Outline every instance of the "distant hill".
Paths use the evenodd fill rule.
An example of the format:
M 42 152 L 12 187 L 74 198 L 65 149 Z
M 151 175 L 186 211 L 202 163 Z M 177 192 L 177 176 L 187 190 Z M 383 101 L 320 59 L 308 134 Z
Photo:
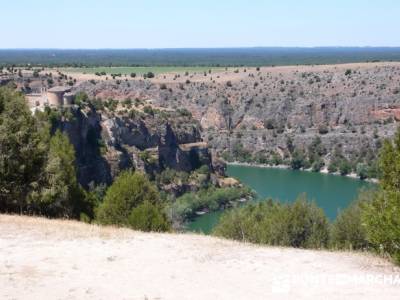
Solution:
M 326 47 L 306 48 L 260 47 L 258 48 L 225 48 L 183 49 L 103 49 L 97 50 L 77 49 L 73 50 L 51 49 L 0 49 L 0 66 L 29 64 L 37 66 L 43 65 L 60 66 L 176 66 L 260 66 L 283 65 L 328 64 L 374 61 L 400 61 L 400 47 L 387 48 L 383 47 Z

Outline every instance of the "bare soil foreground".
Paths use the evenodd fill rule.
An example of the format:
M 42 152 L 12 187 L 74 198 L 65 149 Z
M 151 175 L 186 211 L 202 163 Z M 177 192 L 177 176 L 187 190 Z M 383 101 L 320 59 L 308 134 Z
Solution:
M 254 246 L 204 236 L 184 234 L 146 234 L 128 230 L 94 226 L 70 221 L 60 221 L 35 218 L 0 215 L 0 299 L 225 299 L 400 299 L 400 270 L 389 263 L 373 256 L 353 253 L 338 253 Z

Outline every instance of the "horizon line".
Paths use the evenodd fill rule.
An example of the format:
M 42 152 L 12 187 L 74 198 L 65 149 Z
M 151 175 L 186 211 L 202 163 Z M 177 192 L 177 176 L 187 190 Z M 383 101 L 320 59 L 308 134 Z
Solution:
M 371 49 L 384 48 L 389 49 L 400 48 L 400 44 L 399 46 L 245 46 L 223 47 L 144 47 L 132 48 L 128 47 L 114 48 L 109 47 L 89 48 L 66 48 L 62 47 L 58 48 L 54 47 L 32 48 L 27 47 L 9 48 L 0 48 L 0 51 L 5 50 L 151 50 L 195 50 L 202 49 L 206 50 L 237 49 L 358 49 Z

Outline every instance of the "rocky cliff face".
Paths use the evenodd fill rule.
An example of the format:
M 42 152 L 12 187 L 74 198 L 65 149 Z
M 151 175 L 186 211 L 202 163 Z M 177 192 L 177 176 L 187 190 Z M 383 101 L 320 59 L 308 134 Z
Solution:
M 161 89 L 159 84 L 141 80 L 116 83 L 112 81 L 100 82 L 94 86 L 84 82 L 78 89 L 88 92 L 91 96 L 110 97 L 117 99 L 133 98 L 150 99 L 158 106 L 168 108 L 187 108 L 204 128 L 203 137 L 213 149 L 220 153 L 232 151 L 233 147 L 240 147 L 255 154 L 262 153 L 268 156 L 272 153 L 282 156 L 289 155 L 288 138 L 296 148 L 305 149 L 310 145 L 316 136 L 319 136 L 323 145 L 327 150 L 326 160 L 338 145 L 345 156 L 350 159 L 354 152 L 366 147 L 372 151 L 376 151 L 379 140 L 392 136 L 400 119 L 400 63 L 370 63 L 362 64 L 327 66 L 309 66 L 262 68 L 240 68 L 219 74 L 206 74 L 202 80 L 190 81 L 190 77 L 176 78 L 165 83 L 167 88 Z
M 176 112 L 160 115 L 156 114 L 150 115 L 143 114 L 134 116 L 127 116 L 123 113 L 97 112 L 93 107 L 89 106 L 84 109 L 76 108 L 71 108 L 72 117 L 65 118 L 60 122 L 59 127 L 68 134 L 76 151 L 78 171 L 78 178 L 83 186 L 88 186 L 90 182 L 109 184 L 116 175 L 123 170 L 131 167 L 142 170 L 152 176 L 168 168 L 180 171 L 190 172 L 204 165 L 211 171 L 213 170 L 212 159 L 206 143 L 202 142 L 199 123 L 186 116 L 181 116 Z

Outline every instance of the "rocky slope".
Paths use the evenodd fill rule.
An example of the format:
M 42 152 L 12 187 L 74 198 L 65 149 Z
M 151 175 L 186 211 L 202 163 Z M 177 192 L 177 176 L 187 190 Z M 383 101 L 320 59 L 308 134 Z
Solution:
M 92 96 L 119 99 L 151 99 L 153 104 L 167 108 L 187 108 L 204 128 L 203 137 L 218 153 L 229 152 L 238 147 L 250 152 L 254 155 L 258 153 L 268 157 L 279 154 L 282 158 L 290 157 L 288 138 L 296 148 L 306 149 L 318 135 L 327 150 L 324 159 L 328 161 L 335 149 L 339 147 L 345 158 L 354 159 L 354 155 L 367 155 L 359 152 L 362 148 L 374 156 L 382 138 L 391 137 L 400 119 L 400 63 L 366 63 L 346 65 L 249 68 L 230 69 L 219 74 L 176 74 L 157 78 L 152 81 L 137 80 L 99 81 L 95 84 L 87 82 L 80 84 L 77 89 L 88 92 Z

